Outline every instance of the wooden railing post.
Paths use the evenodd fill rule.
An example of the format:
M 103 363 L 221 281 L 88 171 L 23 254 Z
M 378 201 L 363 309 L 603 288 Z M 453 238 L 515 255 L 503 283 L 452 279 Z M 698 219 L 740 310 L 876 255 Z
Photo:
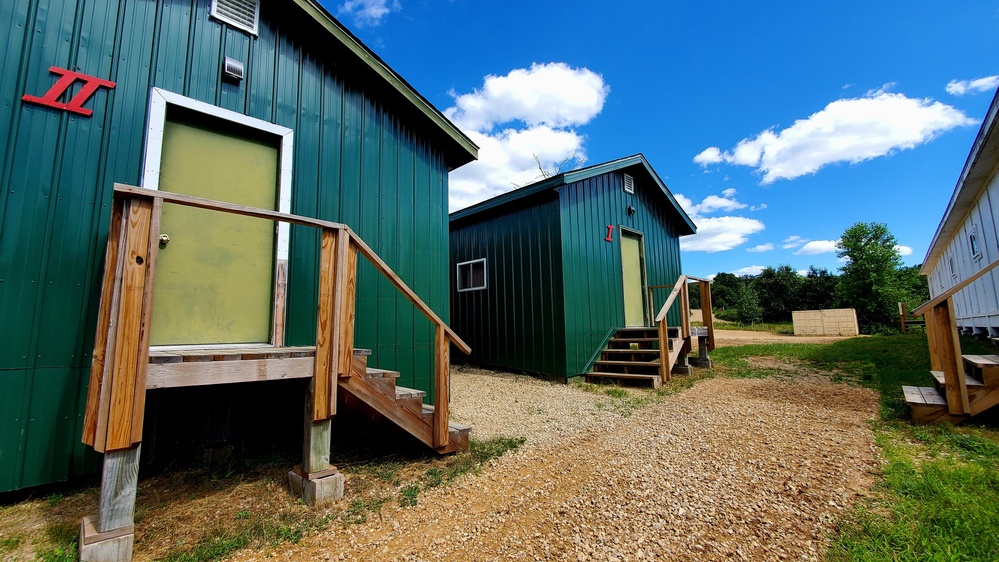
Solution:
M 439 323 L 435 328 L 435 356 L 434 391 L 434 411 L 432 427 L 434 448 L 439 448 L 448 444 L 449 436 L 449 394 L 450 342 L 444 329 Z
M 706 281 L 699 281 L 700 289 L 700 298 L 702 317 L 702 322 L 707 331 L 708 339 L 707 348 L 709 352 L 715 348 L 715 344 L 713 324 L 713 308 L 711 298 L 710 282 Z
M 901 332 L 903 334 L 907 334 L 907 317 L 906 304 L 903 302 L 898 302 L 898 308 L 900 320 Z
M 82 440 L 104 455 L 98 515 L 84 517 L 81 527 L 79 550 L 81 559 L 130 559 L 134 540 L 133 526 L 144 412 L 153 290 L 162 202 L 158 197 L 114 197 L 101 295 Z
M 926 319 L 926 325 L 934 324 L 932 341 L 933 347 L 938 351 L 937 358 L 939 367 L 944 372 L 948 410 L 951 414 L 970 414 L 970 407 L 965 378 L 959 338 L 952 303 L 952 299 L 948 298 L 932 307 Z
M 160 202 L 152 198 L 131 197 L 115 199 L 105 262 L 105 268 L 82 440 L 99 452 L 129 449 L 141 441 L 145 394 L 145 379 L 148 360 L 149 336 L 148 332 L 152 308 L 152 289 L 158 245 Z
M 690 312 L 689 288 L 685 281 L 680 295 L 681 305 L 681 336 L 682 340 L 683 354 L 687 354 L 692 350 L 691 339 Z
M 337 348 L 340 342 L 337 302 L 336 293 L 336 276 L 338 242 L 340 238 L 340 231 L 333 229 L 323 229 L 321 233 L 321 248 L 315 360 L 315 366 L 312 384 L 312 421 L 317 422 L 329 419 L 336 414 L 336 384 L 340 354 Z
M 667 319 L 664 317 L 657 322 L 658 328 L 658 335 L 660 350 L 660 378 L 663 383 L 670 381 L 671 377 L 672 362 L 671 359 L 672 355 L 669 349 Z

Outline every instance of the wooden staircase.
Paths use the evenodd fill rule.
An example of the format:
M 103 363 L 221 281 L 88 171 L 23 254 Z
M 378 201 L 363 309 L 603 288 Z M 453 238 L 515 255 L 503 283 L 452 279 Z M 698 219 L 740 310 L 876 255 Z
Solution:
M 388 420 L 439 453 L 443 454 L 468 450 L 470 427 L 450 422 L 448 426 L 448 442 L 442 446 L 434 447 L 433 430 L 434 406 L 422 403 L 427 392 L 398 386 L 396 382 L 399 372 L 367 367 L 367 350 L 355 350 L 350 376 L 340 378 L 338 385 L 338 398 L 346 405 L 362 412 L 375 419 L 379 418 Z
M 949 391 L 944 371 L 932 370 L 931 374 L 934 380 L 934 387 L 920 387 L 906 386 L 902 387 L 906 402 L 911 408 L 913 421 L 925 423 L 942 422 L 957 424 L 964 421 L 994 406 L 999 404 L 999 355 L 961 355 L 963 370 L 961 374 L 963 382 Z M 966 400 L 960 396 L 962 412 L 952 414 L 948 401 L 948 393 L 960 395 L 963 388 Z M 999 344 L 994 338 L 993 343 Z
M 589 372 L 585 373 L 585 381 L 590 382 L 607 379 L 628 380 L 650 382 L 655 389 L 662 383 L 661 368 L 661 354 L 657 327 L 633 327 L 618 329 L 608 341 L 605 347 Z M 668 327 L 669 364 L 675 364 L 684 348 L 679 327 Z

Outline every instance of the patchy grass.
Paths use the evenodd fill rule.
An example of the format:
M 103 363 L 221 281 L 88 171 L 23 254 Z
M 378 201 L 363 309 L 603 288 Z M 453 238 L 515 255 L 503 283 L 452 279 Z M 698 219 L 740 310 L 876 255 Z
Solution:
M 906 422 L 910 416 L 901 392 L 901 385 L 930 386 L 932 382 L 925 334 L 855 338 L 830 344 L 771 344 L 719 348 L 711 355 L 721 372 L 730 376 L 749 377 L 787 376 L 789 369 L 774 365 L 775 361 L 799 365 L 809 371 L 822 373 L 834 380 L 871 387 L 880 393 L 880 420 L 874 423 L 875 436 L 884 460 L 884 472 L 873 497 L 860 503 L 842 520 L 827 557 L 831 560 L 926 560 L 999 561 L 999 508 L 999 432 L 993 427 L 937 426 L 913 425 Z M 961 342 L 963 353 L 980 354 L 995 353 L 990 344 L 963 337 Z
M 752 331 L 768 333 L 779 335 L 794 335 L 793 324 L 789 322 L 781 323 L 755 323 L 747 325 L 734 322 L 714 322 L 714 329 L 719 330 L 729 330 Z M 703 322 L 692 322 L 691 326 L 703 326 Z
M 841 523 L 828 555 L 834 561 L 926 560 L 999 561 L 999 508 L 999 445 L 995 429 L 945 426 L 917 426 L 896 422 L 878 424 L 875 433 L 885 461 L 883 480 L 877 485 L 875 497 L 858 505 Z
M 177 471 L 140 479 L 136 508 L 136 553 L 142 558 L 179 562 L 222 560 L 245 548 L 267 549 L 298 541 L 331 526 L 359 524 L 379 516 L 389 506 L 416 506 L 423 491 L 450 484 L 463 475 L 478 473 L 487 463 L 523 445 L 524 438 L 471 439 L 469 451 L 440 457 L 415 440 L 401 439 L 397 429 L 357 419 L 351 422 L 346 414 L 338 421 L 345 424 L 334 432 L 333 451 L 348 455 L 333 460 L 346 475 L 345 499 L 319 508 L 307 506 L 287 492 L 287 472 L 298 459 L 236 460 L 192 470 Z M 0 507 L 0 560 L 76 561 L 79 523 L 84 515 L 96 513 L 99 491 L 95 486 Z
M 771 343 L 719 348 L 712 352 L 712 358 L 721 371 L 731 376 L 752 377 L 772 376 L 776 372 L 752 367 L 747 357 L 766 356 L 784 360 L 799 361 L 812 368 L 827 372 L 835 381 L 856 383 L 878 390 L 881 398 L 881 418 L 885 420 L 904 420 L 910 417 L 901 389 L 902 385 L 925 386 L 932 385 L 926 335 L 922 334 L 901 335 L 852 338 L 828 344 Z M 979 354 L 995 353 L 992 345 L 969 338 L 962 338 L 961 343 L 964 353 Z
M 577 389 L 589 393 L 608 397 L 607 402 L 598 402 L 595 406 L 599 409 L 610 410 L 623 417 L 627 417 L 638 410 L 651 404 L 660 402 L 666 397 L 677 393 L 692 386 L 698 382 L 715 376 L 713 371 L 704 369 L 696 369 L 693 375 L 687 376 L 675 376 L 668 382 L 655 389 L 646 387 L 618 386 L 614 385 L 583 382 L 581 377 L 572 383 Z

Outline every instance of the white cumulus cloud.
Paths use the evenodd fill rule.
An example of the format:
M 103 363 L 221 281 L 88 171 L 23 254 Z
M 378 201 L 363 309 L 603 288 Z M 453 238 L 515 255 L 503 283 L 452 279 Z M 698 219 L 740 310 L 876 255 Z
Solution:
M 779 179 L 791 179 L 814 173 L 824 166 L 841 162 L 857 163 L 914 147 L 932 140 L 940 134 L 956 127 L 972 125 L 976 122 L 954 107 L 931 99 L 909 98 L 902 94 L 888 92 L 890 83 L 859 98 L 842 99 L 831 102 L 823 109 L 781 130 L 773 128 L 741 140 L 731 150 L 722 151 L 717 147 L 709 147 L 695 157 L 694 162 L 705 166 L 721 162 L 752 167 L 762 174 L 761 184 L 769 184 Z
M 815 255 L 835 252 L 837 249 L 838 240 L 813 240 L 805 243 L 794 253 L 797 255 Z
M 782 249 L 790 249 L 799 247 L 810 241 L 797 235 L 793 235 L 783 240 Z
M 338 16 L 348 15 L 351 16 L 355 24 L 360 27 L 375 26 L 379 25 L 384 17 L 392 12 L 401 11 L 402 7 L 398 0 L 347 0 L 338 7 Z
M 952 80 L 947 84 L 945 88 L 948 93 L 957 96 L 962 96 L 971 93 L 989 92 L 995 90 L 999 85 L 999 75 L 992 75 L 990 76 L 967 80 Z
M 908 256 L 913 253 L 913 249 L 910 247 L 902 245 L 896 245 L 895 248 L 898 252 L 900 256 Z
M 575 128 L 589 123 L 603 108 L 609 89 L 601 76 L 586 68 L 575 68 L 563 63 L 535 64 L 527 69 L 514 69 L 504 76 L 487 75 L 481 87 L 468 94 L 452 94 L 455 101 L 444 113 L 480 147 L 479 160 L 455 170 L 450 176 L 450 211 L 457 210 L 540 179 L 537 158 L 547 171 L 569 156 L 573 156 L 580 162 L 585 161 L 584 136 Z
M 730 250 L 746 243 L 750 235 L 765 229 L 764 223 L 758 220 L 740 216 L 704 216 L 717 211 L 731 211 L 745 208 L 748 206 L 734 199 L 737 190 L 730 188 L 723 191 L 721 196 L 709 195 L 698 204 L 682 194 L 675 194 L 676 200 L 687 213 L 697 226 L 697 234 L 680 238 L 680 246 L 683 251 L 701 251 L 711 253 Z
M 757 253 L 761 253 L 771 251 L 775 249 L 774 244 L 770 243 L 761 244 L 750 248 L 747 248 L 747 252 Z
M 755 276 L 760 274 L 765 268 L 764 266 L 756 265 L 751 265 L 732 271 L 731 273 L 737 276 Z

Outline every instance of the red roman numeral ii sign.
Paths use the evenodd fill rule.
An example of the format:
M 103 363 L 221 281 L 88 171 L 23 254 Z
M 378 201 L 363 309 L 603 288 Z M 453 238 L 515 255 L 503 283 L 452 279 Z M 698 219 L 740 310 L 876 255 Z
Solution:
M 114 82 L 53 66 L 48 70 L 52 73 L 60 76 L 56 83 L 41 97 L 26 94 L 22 97 L 23 101 L 37 104 L 86 116 L 92 115 L 93 111 L 82 107 L 97 90 L 100 86 L 112 89 L 116 86 Z M 71 87 L 78 80 L 83 82 L 82 88 L 66 103 L 58 101 Z

